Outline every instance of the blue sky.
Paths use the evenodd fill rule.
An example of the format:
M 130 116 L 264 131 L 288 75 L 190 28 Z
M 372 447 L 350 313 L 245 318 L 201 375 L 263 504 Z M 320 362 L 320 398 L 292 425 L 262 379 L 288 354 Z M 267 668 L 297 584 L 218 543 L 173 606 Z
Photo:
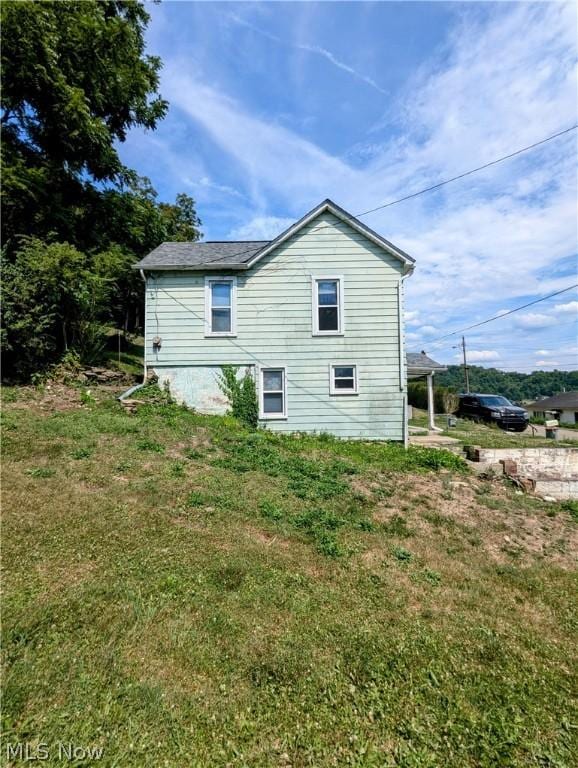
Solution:
M 263 3 L 165 2 L 149 6 L 148 52 L 162 57 L 161 94 L 171 102 L 168 116 L 155 132 L 133 131 L 120 149 L 123 161 L 151 179 L 161 199 L 172 200 L 180 190 L 194 196 L 206 239 L 260 239 L 273 237 L 327 196 L 355 214 L 492 160 L 578 122 L 576 3 L 497 2 Z M 417 267 L 406 288 L 407 349 L 424 349 L 443 362 L 456 362 L 455 339 L 437 341 L 440 336 L 577 282 L 578 225 L 577 132 L 572 133 L 540 148 L 440 190 L 362 218 L 368 224 L 416 258 Z M 467 334 L 471 363 L 525 371 L 577 368 L 578 291 L 574 290 Z

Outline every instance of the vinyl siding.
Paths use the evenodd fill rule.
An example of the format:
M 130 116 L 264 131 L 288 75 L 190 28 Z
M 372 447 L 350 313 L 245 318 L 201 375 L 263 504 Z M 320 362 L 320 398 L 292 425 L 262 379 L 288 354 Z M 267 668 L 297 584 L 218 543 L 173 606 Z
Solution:
M 398 287 L 402 274 L 402 265 L 397 259 L 329 213 L 324 213 L 246 272 L 231 273 L 237 276 L 237 338 L 205 338 L 205 274 L 197 272 L 160 272 L 147 274 L 146 307 L 146 363 L 161 377 L 165 374 L 174 381 L 183 380 L 184 369 L 232 364 L 246 366 L 285 366 L 287 376 L 287 420 L 266 422 L 268 429 L 288 431 L 326 431 L 345 437 L 403 439 L 403 411 L 405 374 L 399 369 Z M 344 281 L 344 336 L 312 336 L 312 276 L 341 275 Z M 329 363 L 355 363 L 358 367 L 359 395 L 329 395 Z M 161 350 L 153 351 L 152 340 L 156 335 L 162 338 Z M 193 404 L 196 400 L 185 392 L 182 397 Z

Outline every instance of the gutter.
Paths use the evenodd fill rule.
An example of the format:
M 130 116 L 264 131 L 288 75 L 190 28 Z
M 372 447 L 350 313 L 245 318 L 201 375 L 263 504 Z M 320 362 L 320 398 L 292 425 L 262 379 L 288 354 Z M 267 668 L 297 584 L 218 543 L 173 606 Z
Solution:
M 398 346 L 399 360 L 398 364 L 399 370 L 399 389 L 403 396 L 402 417 L 402 434 L 404 447 L 407 449 L 409 442 L 408 407 L 407 399 L 407 379 L 406 362 L 404 344 L 404 327 L 403 304 L 403 293 L 405 274 L 399 281 L 397 287 L 398 332 Z

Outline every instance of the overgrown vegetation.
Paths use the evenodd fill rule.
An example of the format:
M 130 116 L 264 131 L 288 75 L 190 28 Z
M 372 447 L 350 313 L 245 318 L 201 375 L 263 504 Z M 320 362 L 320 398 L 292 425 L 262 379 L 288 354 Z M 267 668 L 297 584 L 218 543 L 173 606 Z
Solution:
M 143 281 L 130 266 L 164 240 L 194 240 L 201 236 L 193 199 L 181 193 L 172 204 L 159 202 L 151 183 L 122 164 L 117 149 L 131 127 L 154 129 L 169 108 L 158 92 L 160 59 L 145 52 L 145 32 L 150 17 L 141 2 L 5 2 L 0 7 L 2 30 L 2 137 L 3 377 L 24 379 L 57 361 L 72 347 L 85 363 L 92 363 L 102 351 L 107 326 L 132 331 L 142 325 Z
M 229 401 L 231 415 L 240 420 L 245 426 L 255 429 L 258 424 L 258 404 L 255 380 L 248 368 L 240 379 L 238 373 L 238 367 L 226 365 L 222 367 L 218 382 L 220 389 Z
M 203 417 L 170 402 L 168 394 L 151 385 L 136 393 L 144 402 L 133 415 L 96 388 L 84 405 L 75 389 L 61 405 L 52 390 L 9 389 L 3 397 L 3 709 L 4 742 L 69 742 L 103 748 L 102 765 L 142 768 L 170 765 L 332 766 L 479 767 L 570 766 L 577 751 L 574 701 L 577 628 L 574 559 L 577 527 L 572 506 L 516 495 L 508 486 L 472 477 L 453 454 L 310 435 L 290 436 L 248 429 L 231 417 Z
M 434 390 L 434 407 L 435 413 L 442 414 L 449 414 L 453 413 L 457 410 L 459 403 L 459 398 L 456 390 L 446 387 L 438 386 L 437 381 Z M 428 405 L 427 398 L 427 387 L 425 383 L 421 382 L 408 382 L 408 403 L 414 407 L 421 409 L 427 410 Z

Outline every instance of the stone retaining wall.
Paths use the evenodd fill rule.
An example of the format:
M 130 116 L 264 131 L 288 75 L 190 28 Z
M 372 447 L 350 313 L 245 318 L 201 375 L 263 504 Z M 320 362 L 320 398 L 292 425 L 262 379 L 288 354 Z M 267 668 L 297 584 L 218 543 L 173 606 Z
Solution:
M 578 498 L 578 449 L 565 447 L 551 448 L 529 448 L 487 449 L 474 446 L 467 449 L 468 459 L 490 466 L 498 464 L 502 465 L 504 473 L 518 480 L 528 490 L 533 490 L 538 494 L 560 498 Z

